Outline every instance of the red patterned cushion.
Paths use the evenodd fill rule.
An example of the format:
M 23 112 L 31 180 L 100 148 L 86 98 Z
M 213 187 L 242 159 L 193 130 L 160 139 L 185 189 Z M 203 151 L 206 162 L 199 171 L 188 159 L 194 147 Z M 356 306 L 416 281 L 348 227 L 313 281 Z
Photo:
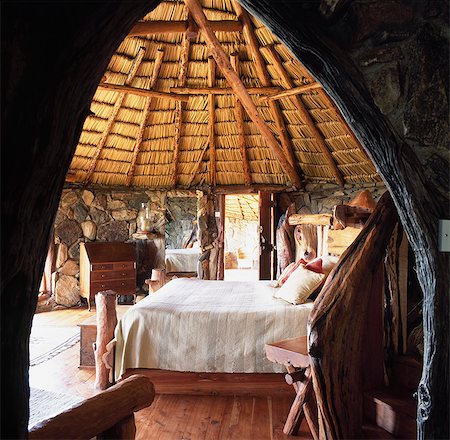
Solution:
M 306 264 L 305 267 L 307 269 L 317 273 L 324 273 L 322 267 L 322 257 L 317 257 Z

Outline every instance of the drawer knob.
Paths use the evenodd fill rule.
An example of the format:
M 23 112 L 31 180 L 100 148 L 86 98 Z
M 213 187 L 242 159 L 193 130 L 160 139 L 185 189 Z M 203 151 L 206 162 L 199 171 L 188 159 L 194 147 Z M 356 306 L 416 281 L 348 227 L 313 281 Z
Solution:
M 103 284 L 100 286 L 103 288 L 105 288 L 105 285 Z
M 105 276 L 105 274 L 101 274 L 101 277 L 104 278 Z
M 121 285 L 124 286 L 126 284 L 122 282 Z
M 126 273 L 122 273 L 121 276 L 126 276 Z

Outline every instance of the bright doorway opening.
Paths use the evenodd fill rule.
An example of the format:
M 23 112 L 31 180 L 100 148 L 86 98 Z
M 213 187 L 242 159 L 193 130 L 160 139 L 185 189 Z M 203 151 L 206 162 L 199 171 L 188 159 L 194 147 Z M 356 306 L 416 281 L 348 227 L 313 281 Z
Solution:
M 225 196 L 224 258 L 224 280 L 230 280 L 247 281 L 259 279 L 259 234 L 258 230 L 259 220 L 259 198 L 258 194 L 234 194 Z

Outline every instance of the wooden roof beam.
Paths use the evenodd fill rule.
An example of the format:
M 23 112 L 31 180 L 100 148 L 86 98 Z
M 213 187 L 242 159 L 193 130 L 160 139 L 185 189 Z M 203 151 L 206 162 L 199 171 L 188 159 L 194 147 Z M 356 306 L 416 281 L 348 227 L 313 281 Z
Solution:
M 118 95 L 112 111 L 108 119 L 106 128 L 103 131 L 87 172 L 83 180 L 83 183 L 88 183 L 96 167 L 98 159 L 113 125 L 125 97 L 125 93 L 119 93 Z M 129 85 L 135 76 L 145 54 L 145 47 L 140 47 L 133 61 L 132 65 L 125 81 L 125 85 Z
M 344 186 L 344 179 L 342 174 L 338 168 L 322 134 L 316 126 L 310 114 L 301 100 L 300 95 L 293 95 L 291 98 L 300 115 L 301 118 L 306 125 L 317 142 L 329 165 L 339 185 Z M 267 46 L 266 49 L 272 63 L 285 84 L 290 88 L 292 88 L 294 84 L 284 67 L 278 53 L 273 45 L 271 46 Z
M 246 147 L 245 133 L 244 118 L 244 111 L 241 103 L 235 94 L 235 100 L 234 109 L 238 132 L 238 140 L 240 152 L 242 158 L 243 166 L 244 179 L 245 185 L 250 186 L 252 182 L 250 165 L 248 158 L 248 153 Z M 239 75 L 239 58 L 237 53 L 232 53 L 230 57 L 231 64 L 237 74 Z
M 197 0 L 184 0 L 198 26 L 202 33 L 207 45 L 217 64 L 221 70 L 224 76 L 240 100 L 243 106 L 251 119 L 259 129 L 261 133 L 270 147 L 294 186 L 299 188 L 303 185 L 296 171 L 285 157 L 283 149 L 278 142 L 272 132 L 259 113 L 253 101 L 247 92 L 245 87 L 231 65 L 226 54 L 215 36 L 203 11 L 201 6 Z
M 140 125 L 139 130 L 134 147 L 132 158 L 129 167 L 127 174 L 126 183 L 127 187 L 131 185 L 133 179 L 136 162 L 140 149 L 142 142 L 147 120 L 149 115 L 152 98 L 151 96 L 147 96 L 145 100 L 142 119 Z M 157 51 L 154 67 L 152 74 L 150 88 L 153 89 L 156 85 L 162 64 L 164 53 L 161 49 Z
M 234 90 L 230 87 L 221 88 L 217 87 L 201 87 L 197 88 L 191 87 L 172 87 L 168 90 L 172 93 L 183 95 L 203 95 L 212 94 L 219 95 L 234 94 Z M 254 94 L 263 95 L 277 93 L 281 90 L 279 87 L 250 87 L 246 88 L 247 94 Z M 261 96 L 260 100 L 266 100 L 266 97 Z
M 154 90 L 131 87 L 127 85 L 121 85 L 105 83 L 100 83 L 98 89 L 132 94 L 140 96 L 149 97 L 153 97 L 165 99 L 185 102 L 189 102 L 189 96 L 177 94 L 176 93 L 164 92 Z
M 214 187 L 216 184 L 216 150 L 215 127 L 215 97 L 211 93 L 208 97 L 208 114 L 209 144 L 209 150 L 210 180 L 210 184 Z M 213 88 L 215 84 L 216 72 L 216 64 L 213 57 L 208 57 L 208 86 Z
M 180 33 L 184 33 L 188 31 L 191 38 L 197 33 L 196 27 L 191 26 L 189 20 L 179 21 L 174 21 L 142 21 L 135 24 L 128 35 L 129 36 L 143 36 L 155 34 Z M 238 32 L 242 31 L 242 25 L 239 21 L 231 20 L 218 20 L 216 21 L 210 20 L 208 21 L 213 32 Z
M 193 182 L 202 163 L 209 145 L 209 143 L 206 143 L 202 150 L 198 160 L 195 165 L 189 182 L 187 186 L 188 190 L 190 188 Z
M 183 103 L 177 100 L 175 112 L 175 125 L 174 148 L 173 159 L 172 182 L 172 187 L 176 189 L 177 183 L 177 172 L 179 159 L 180 145 L 181 134 L 183 123 Z M 186 82 L 187 72 L 187 66 L 189 59 L 190 43 L 192 42 L 186 33 L 185 35 L 182 49 L 180 71 L 178 81 L 180 86 L 184 86 Z
M 263 103 L 271 100 L 278 100 L 282 98 L 300 94 L 316 89 L 322 89 L 322 87 L 318 82 L 314 82 L 303 86 L 296 87 L 278 92 L 270 95 L 261 97 L 260 99 Z
M 255 64 L 258 77 L 263 86 L 267 87 L 272 85 L 272 80 L 267 68 L 266 64 L 260 52 L 260 45 L 255 33 L 253 27 L 250 17 L 245 9 L 235 0 L 233 2 L 233 6 L 240 20 L 243 24 L 244 37 L 250 49 Z M 286 157 L 297 174 L 298 162 L 294 152 L 292 142 L 287 132 L 282 112 L 277 102 L 273 101 L 269 101 L 269 107 L 275 122 L 276 128 Z

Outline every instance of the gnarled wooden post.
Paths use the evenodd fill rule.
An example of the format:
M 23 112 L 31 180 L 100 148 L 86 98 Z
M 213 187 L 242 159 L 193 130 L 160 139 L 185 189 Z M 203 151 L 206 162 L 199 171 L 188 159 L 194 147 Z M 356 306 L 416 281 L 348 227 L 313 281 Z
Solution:
M 359 235 L 349 248 L 343 254 L 337 266 L 333 269 L 316 301 L 309 318 L 309 350 L 314 388 L 318 405 L 320 438 L 332 439 L 341 438 L 360 438 L 362 423 L 362 352 L 363 338 L 369 306 L 372 294 L 381 294 L 380 288 L 372 288 L 377 282 L 378 270 L 383 259 L 388 241 L 398 220 L 394 206 L 389 194 L 385 193 Z
M 110 290 L 106 291 L 98 292 L 95 297 L 97 320 L 97 335 L 94 347 L 96 370 L 96 377 L 94 385 L 96 389 L 104 390 L 112 385 L 109 380 L 109 370 L 103 361 L 103 357 L 107 352 L 107 345 L 114 337 L 114 331 L 117 324 L 116 303 L 116 293 Z

